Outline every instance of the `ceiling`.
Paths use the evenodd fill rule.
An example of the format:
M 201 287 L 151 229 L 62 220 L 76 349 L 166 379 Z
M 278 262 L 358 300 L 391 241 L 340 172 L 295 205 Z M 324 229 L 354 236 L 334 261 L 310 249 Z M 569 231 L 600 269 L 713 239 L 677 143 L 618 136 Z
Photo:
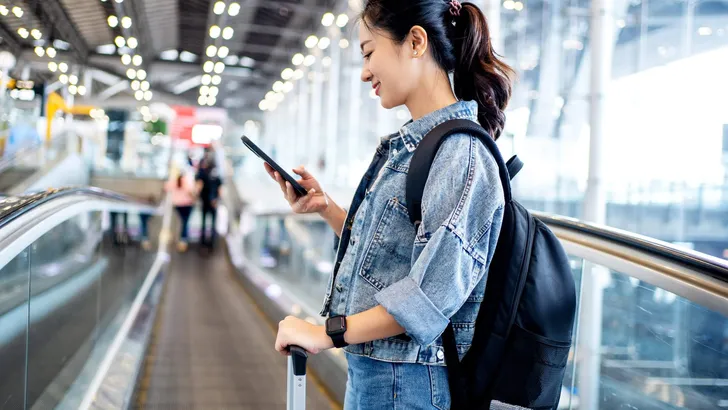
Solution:
M 46 48 L 53 43 L 57 51 L 56 62 L 64 61 L 80 72 L 87 68 L 95 68 L 117 75 L 120 81 L 126 80 L 128 68 L 144 69 L 153 91 L 176 95 L 192 103 L 197 103 L 200 78 L 204 73 L 203 64 L 209 60 L 225 62 L 225 68 L 216 105 L 230 107 L 256 107 L 273 82 L 279 78 L 282 69 L 290 65 L 292 55 L 304 49 L 303 40 L 321 27 L 321 16 L 336 4 L 340 7 L 346 3 L 330 0 L 26 0 L 0 0 L 0 47 L 21 55 L 18 72 L 26 60 L 35 61 L 32 77 L 40 80 L 55 81 L 60 73 L 39 69 L 51 61 L 47 54 L 40 57 L 34 54 L 35 47 Z M 117 36 L 126 39 L 133 36 L 139 44 L 134 48 L 114 46 Z M 227 47 L 227 56 L 209 58 L 205 53 L 212 44 L 218 49 L 223 46 Z M 142 63 L 138 66 L 122 64 L 121 54 L 140 55 Z M 221 28 L 215 40 L 210 30 L 215 25 Z M 39 39 L 34 38 L 32 29 L 40 31 Z M 121 19 L 125 16 L 130 17 L 131 25 Z M 134 93 L 129 87 L 119 92 Z

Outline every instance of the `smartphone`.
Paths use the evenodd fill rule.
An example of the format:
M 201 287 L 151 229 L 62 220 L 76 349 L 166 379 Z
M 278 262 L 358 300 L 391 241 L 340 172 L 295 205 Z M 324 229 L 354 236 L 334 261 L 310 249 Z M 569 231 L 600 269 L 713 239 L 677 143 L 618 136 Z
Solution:
M 297 196 L 305 196 L 307 192 L 296 180 L 285 171 L 274 161 L 248 138 L 242 135 L 241 139 L 244 145 L 281 175 L 285 181 L 289 182 Z

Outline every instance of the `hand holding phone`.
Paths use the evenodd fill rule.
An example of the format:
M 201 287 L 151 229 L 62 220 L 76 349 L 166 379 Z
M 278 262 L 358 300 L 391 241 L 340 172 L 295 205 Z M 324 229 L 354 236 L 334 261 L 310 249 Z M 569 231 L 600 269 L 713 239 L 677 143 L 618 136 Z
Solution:
M 293 169 L 293 172 L 303 178 L 298 181 L 301 186 L 308 190 L 308 194 L 304 196 L 297 196 L 291 184 L 287 181 L 279 174 L 267 162 L 264 165 L 267 172 L 280 186 L 285 198 L 291 206 L 294 213 L 321 213 L 329 206 L 328 198 L 317 181 L 303 166 Z

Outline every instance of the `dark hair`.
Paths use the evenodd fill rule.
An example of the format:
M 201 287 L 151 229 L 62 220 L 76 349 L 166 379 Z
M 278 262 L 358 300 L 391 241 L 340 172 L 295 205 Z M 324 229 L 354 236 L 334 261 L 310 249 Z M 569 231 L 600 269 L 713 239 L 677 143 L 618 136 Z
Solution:
M 432 55 L 437 64 L 448 73 L 453 72 L 455 96 L 462 100 L 475 100 L 478 104 L 478 121 L 495 139 L 499 137 L 505 124 L 505 109 L 511 96 L 512 84 L 515 73 L 513 69 L 501 60 L 493 50 L 487 21 L 480 9 L 472 3 L 463 3 L 458 15 L 451 14 L 451 2 L 444 0 L 368 0 L 360 18 L 366 26 L 383 30 L 391 35 L 392 39 L 400 44 L 404 42 L 412 27 L 419 25 L 427 32 Z

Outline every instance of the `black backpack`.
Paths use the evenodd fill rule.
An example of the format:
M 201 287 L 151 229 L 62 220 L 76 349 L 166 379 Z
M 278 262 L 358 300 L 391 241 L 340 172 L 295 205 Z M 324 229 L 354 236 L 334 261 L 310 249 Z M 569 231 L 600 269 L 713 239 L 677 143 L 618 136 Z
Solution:
M 431 166 L 439 147 L 446 137 L 454 133 L 464 133 L 475 136 L 486 146 L 498 164 L 505 200 L 503 222 L 496 249 L 489 268 L 484 298 L 477 316 L 472 346 L 460 362 L 451 322 L 442 335 L 453 409 L 488 409 L 492 401 L 538 409 L 555 409 L 558 405 L 567 361 L 572 339 L 576 306 L 575 282 L 568 258 L 559 241 L 549 229 L 512 198 L 510 180 L 522 167 L 521 161 L 515 156 L 505 164 L 495 142 L 481 126 L 469 120 L 456 119 L 440 124 L 425 136 L 418 146 L 411 161 L 406 183 L 406 200 L 411 221 L 417 226 L 421 218 L 421 199 Z

